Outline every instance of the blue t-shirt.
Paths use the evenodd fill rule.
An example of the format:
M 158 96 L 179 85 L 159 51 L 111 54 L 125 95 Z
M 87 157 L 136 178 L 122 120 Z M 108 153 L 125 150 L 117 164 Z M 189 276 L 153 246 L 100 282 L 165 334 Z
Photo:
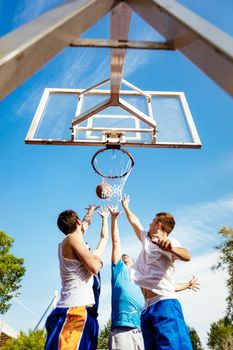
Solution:
M 116 265 L 112 262 L 112 325 L 111 329 L 113 329 L 121 326 L 125 326 L 135 328 L 140 328 L 140 317 L 144 304 L 144 298 L 139 287 L 133 283 L 130 279 L 129 269 L 121 259 L 120 259 Z

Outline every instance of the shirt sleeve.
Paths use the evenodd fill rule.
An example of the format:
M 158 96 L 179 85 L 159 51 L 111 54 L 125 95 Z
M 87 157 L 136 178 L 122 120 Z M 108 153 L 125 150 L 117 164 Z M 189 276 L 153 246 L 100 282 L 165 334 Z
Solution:
M 115 265 L 112 261 L 112 275 L 113 277 L 117 276 L 122 269 L 124 263 L 123 262 L 121 258 Z
M 179 261 L 179 259 L 176 255 L 172 253 L 162 249 L 158 247 L 157 249 L 161 252 L 160 253 L 166 256 L 171 260 L 174 261 L 178 259 Z M 172 243 L 173 247 L 182 248 L 181 244 L 175 239 L 174 238 L 170 238 L 168 237 Z
M 171 241 L 173 246 L 178 248 L 182 248 L 182 246 L 176 239 L 172 238 L 170 239 Z
M 148 232 L 147 232 L 144 230 L 142 230 L 140 234 L 141 241 L 144 242 L 145 238 L 145 236 L 146 236 Z
M 182 246 L 176 239 L 172 238 L 171 239 L 171 240 L 173 247 L 180 248 L 182 248 Z M 172 259 L 173 261 L 178 260 L 179 260 L 181 259 L 174 254 L 172 254 Z

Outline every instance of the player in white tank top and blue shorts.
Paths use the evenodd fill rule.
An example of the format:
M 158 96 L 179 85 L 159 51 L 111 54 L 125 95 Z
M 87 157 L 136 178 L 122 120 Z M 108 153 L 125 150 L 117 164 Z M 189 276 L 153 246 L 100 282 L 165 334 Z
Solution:
M 47 337 L 45 346 L 45 350 L 96 350 L 98 339 L 98 330 L 97 311 L 95 306 L 96 302 L 93 290 L 93 276 L 98 274 L 102 266 L 100 258 L 103 253 L 106 246 L 107 238 L 107 222 L 108 212 L 103 210 L 100 214 L 102 218 L 102 228 L 100 241 L 96 250 L 92 253 L 83 239 L 83 235 L 86 229 L 85 225 L 89 225 L 92 214 L 98 208 L 93 205 L 89 209 L 82 223 L 75 211 L 70 210 L 66 210 L 59 215 L 57 223 L 60 230 L 67 236 L 59 245 L 58 253 L 61 279 L 62 285 L 61 296 L 56 307 L 48 317 L 46 323 Z
M 189 334 L 183 315 L 179 301 L 175 298 L 174 265 L 176 258 L 185 261 L 190 261 L 190 256 L 187 250 L 180 245 L 175 239 L 167 239 L 175 224 L 175 220 L 170 213 L 157 213 L 151 224 L 148 232 L 144 231 L 138 219 L 129 207 L 129 197 L 125 196 L 122 201 L 122 205 L 125 211 L 128 220 L 142 244 L 141 252 L 137 260 L 131 269 L 131 276 L 135 283 L 140 286 L 146 300 L 146 306 L 141 316 L 141 324 L 144 341 L 145 350 L 192 350 L 191 340 Z

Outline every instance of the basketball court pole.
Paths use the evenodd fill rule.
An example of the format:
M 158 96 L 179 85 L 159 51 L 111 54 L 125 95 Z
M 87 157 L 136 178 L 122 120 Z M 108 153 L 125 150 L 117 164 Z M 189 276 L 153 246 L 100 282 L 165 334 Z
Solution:
M 0 74 L 1 78 L 0 85 L 0 98 L 3 98 L 15 89 L 35 72 L 66 47 L 70 46 L 83 32 L 89 28 L 108 12 L 113 10 L 120 3 L 120 7 L 125 6 L 124 1 L 114 0 L 77 0 L 66 3 L 51 10 L 0 39 Z M 233 38 L 174 0 L 127 0 L 127 5 L 140 16 L 166 39 L 166 46 L 177 49 L 233 97 Z M 123 65 L 120 59 L 114 62 L 114 54 L 112 58 L 111 69 L 112 80 L 115 73 L 113 88 L 117 90 L 122 72 Z M 121 13 L 125 21 L 123 28 L 127 29 L 129 10 Z M 118 48 L 113 50 L 126 50 L 120 43 Z M 112 38 L 124 40 L 119 37 L 112 36 Z M 120 56 L 124 60 L 124 55 Z
M 33 330 L 36 331 L 38 328 L 40 324 L 51 307 L 52 305 L 53 309 L 57 306 L 56 305 L 58 300 L 58 291 L 56 290 L 54 294 L 54 297 L 53 298 L 44 312 L 40 319 L 36 325 Z
M 0 99 L 4 98 L 8 94 L 15 89 L 35 72 L 66 47 L 70 45 L 74 39 L 78 37 L 85 31 L 99 20 L 103 16 L 114 8 L 119 2 L 119 0 L 75 0 L 61 5 L 49 11 L 32 21 L 11 32 L 0 39 L 0 74 L 1 78 L 0 85 Z
M 191 11 L 184 6 L 173 0 L 144 0 L 142 5 L 141 0 L 128 0 L 127 3 L 133 10 L 163 36 L 167 41 L 171 43 L 171 46 L 178 50 L 210 77 L 226 91 L 233 96 L 233 38 Z
M 3 315 L 1 322 L 0 333 L 0 338 L 3 330 L 3 329 L 5 321 L 6 315 L 6 311 Z
M 111 39 L 115 39 L 128 40 L 128 35 L 130 24 L 131 14 L 131 10 L 126 4 L 122 3 L 112 10 L 111 17 Z M 111 100 L 113 103 L 119 101 L 119 94 L 120 88 L 123 72 L 125 57 L 126 49 L 111 49 L 110 67 L 111 67 L 110 71 L 111 91 Z
M 151 50 L 174 50 L 174 49 L 171 42 L 159 42 L 143 41 L 121 40 L 117 40 L 109 39 L 111 40 L 99 39 L 74 39 L 70 46 L 73 47 L 80 47 L 105 48 L 126 49 L 130 49 Z

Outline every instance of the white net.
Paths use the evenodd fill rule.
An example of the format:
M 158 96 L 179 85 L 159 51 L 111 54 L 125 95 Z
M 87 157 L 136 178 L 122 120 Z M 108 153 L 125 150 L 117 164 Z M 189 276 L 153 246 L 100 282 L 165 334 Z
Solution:
M 132 157 L 128 152 L 117 149 L 104 149 L 104 151 L 97 154 L 93 159 L 92 166 L 102 179 L 102 194 L 101 198 L 108 201 L 111 204 L 117 207 L 122 198 L 122 193 L 126 182 L 128 177 L 131 172 L 134 162 Z
M 106 197 L 105 199 L 107 200 L 116 207 L 118 204 L 122 199 L 122 195 L 125 183 L 131 171 L 131 169 L 128 174 L 125 176 L 121 178 L 113 179 L 107 179 L 107 183 L 111 186 L 111 190 L 109 191 L 107 188 L 106 193 Z M 104 178 L 102 179 L 104 185 L 106 183 L 106 179 Z M 103 193 L 105 192 L 105 189 L 104 188 Z

